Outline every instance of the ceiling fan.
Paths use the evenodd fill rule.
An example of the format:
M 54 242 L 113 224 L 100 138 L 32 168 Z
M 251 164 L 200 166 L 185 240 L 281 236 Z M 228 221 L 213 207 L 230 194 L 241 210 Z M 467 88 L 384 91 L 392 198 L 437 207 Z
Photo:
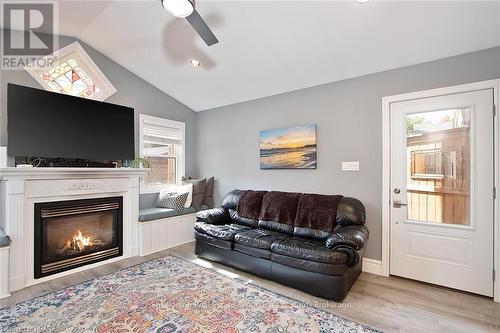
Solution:
M 169 11 L 175 16 L 181 18 L 186 18 L 186 19 L 205 42 L 209 46 L 218 43 L 218 40 L 200 15 L 195 8 L 195 0 L 161 0 L 162 6 Z

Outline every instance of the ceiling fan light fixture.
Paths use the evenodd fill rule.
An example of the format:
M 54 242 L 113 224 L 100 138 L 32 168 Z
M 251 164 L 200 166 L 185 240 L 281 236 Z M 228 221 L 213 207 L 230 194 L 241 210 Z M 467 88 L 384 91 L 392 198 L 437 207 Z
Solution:
M 184 18 L 192 14 L 194 9 L 193 4 L 188 0 L 162 0 L 162 6 L 167 10 L 177 17 Z

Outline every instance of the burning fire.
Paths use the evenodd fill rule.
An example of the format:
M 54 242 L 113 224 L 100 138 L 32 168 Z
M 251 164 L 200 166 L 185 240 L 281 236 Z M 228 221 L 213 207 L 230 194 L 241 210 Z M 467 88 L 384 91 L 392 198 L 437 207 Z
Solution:
M 80 232 L 82 231 L 77 231 L 79 232 L 75 235 L 74 235 L 72 239 L 67 241 L 66 246 L 67 244 L 67 248 L 74 250 L 82 251 L 86 248 L 84 247 L 92 246 L 92 242 L 90 238 L 90 237 L 85 236 Z

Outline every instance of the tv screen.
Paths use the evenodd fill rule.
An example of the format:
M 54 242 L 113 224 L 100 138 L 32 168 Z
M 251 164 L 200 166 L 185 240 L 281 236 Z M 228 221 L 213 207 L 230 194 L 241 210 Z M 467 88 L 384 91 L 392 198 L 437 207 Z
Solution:
M 8 139 L 8 155 L 15 157 L 33 157 L 79 159 L 100 161 L 105 160 L 131 160 L 135 158 L 134 145 L 134 109 L 127 107 L 26 87 L 12 84 L 8 84 L 8 97 L 7 101 L 8 117 L 7 121 Z

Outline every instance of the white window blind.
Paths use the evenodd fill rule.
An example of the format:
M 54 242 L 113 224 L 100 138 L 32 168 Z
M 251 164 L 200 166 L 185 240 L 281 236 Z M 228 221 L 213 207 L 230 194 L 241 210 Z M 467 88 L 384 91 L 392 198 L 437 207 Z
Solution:
M 170 127 L 152 124 L 146 120 L 143 125 L 143 140 L 144 156 L 164 156 L 169 155 L 169 145 L 182 145 L 183 136 L 183 132 L 181 128 Z
M 152 124 L 146 121 L 144 123 L 144 134 L 147 139 L 153 141 L 153 142 L 157 140 L 162 143 L 169 143 L 178 144 L 182 143 L 182 132 L 180 128 L 169 127 L 158 125 Z

